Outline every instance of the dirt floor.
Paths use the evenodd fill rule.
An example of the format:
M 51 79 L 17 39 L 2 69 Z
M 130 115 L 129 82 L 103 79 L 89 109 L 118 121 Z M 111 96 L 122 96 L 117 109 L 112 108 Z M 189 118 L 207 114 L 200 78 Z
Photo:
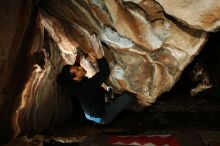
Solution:
M 147 108 L 141 112 L 123 111 L 111 124 L 107 125 L 98 125 L 86 120 L 81 112 L 73 113 L 73 118 L 65 123 L 56 126 L 50 129 L 38 134 L 31 138 L 23 137 L 23 140 L 18 140 L 11 143 L 7 146 L 14 146 L 14 142 L 18 146 L 22 145 L 24 146 L 28 145 L 43 146 L 62 146 L 68 145 L 73 146 L 80 145 L 87 137 L 97 135 L 110 135 L 114 134 L 129 135 L 164 134 L 173 134 L 185 132 L 191 132 L 198 133 L 206 144 L 208 146 L 219 146 L 220 140 L 220 98 L 206 94 L 201 94 L 197 96 L 192 97 L 188 95 L 180 95 L 164 94 L 153 105 Z M 218 143 L 217 145 L 208 145 L 213 142 Z
M 64 144 L 73 145 L 78 143 L 82 143 L 85 138 L 89 136 L 95 135 L 106 134 L 129 134 L 133 135 L 148 134 L 172 134 L 184 132 L 188 131 L 198 133 L 202 137 L 203 141 L 207 144 L 212 141 L 216 141 L 220 142 L 220 102 L 219 98 L 204 94 L 192 97 L 188 95 L 177 95 L 173 96 L 163 94 L 165 95 L 161 96 L 155 104 L 141 112 L 137 112 L 127 111 L 122 112 L 115 121 L 108 125 L 95 125 L 91 122 L 86 120 L 83 115 L 79 113 L 75 114 L 73 118 L 68 122 L 53 128 L 43 133 L 44 137 L 44 145 L 55 145 L 60 142 Z

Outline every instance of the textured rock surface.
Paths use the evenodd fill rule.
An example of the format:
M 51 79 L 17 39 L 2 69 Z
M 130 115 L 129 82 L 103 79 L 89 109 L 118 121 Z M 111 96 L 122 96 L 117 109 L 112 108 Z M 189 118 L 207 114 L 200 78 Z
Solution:
M 0 12 L 1 19 L 0 28 L 1 33 L 0 38 L 0 67 L 1 71 L 0 80 L 0 131 L 4 133 L 5 139 L 9 137 L 14 137 L 20 134 L 38 132 L 63 121 L 70 117 L 71 112 L 73 108 L 69 98 L 60 89 L 56 82 L 56 78 L 61 69 L 63 64 L 71 64 L 75 63 L 77 48 L 86 53 L 93 51 L 94 41 L 91 37 L 93 33 L 97 33 L 97 40 L 102 42 L 101 47 L 109 63 L 111 70 L 111 74 L 106 84 L 114 87 L 114 90 L 119 92 L 125 90 L 137 94 L 138 104 L 139 107 L 146 107 L 151 105 L 163 93 L 169 91 L 180 77 L 181 73 L 200 51 L 207 38 L 206 26 L 201 25 L 201 30 L 195 29 L 193 22 L 186 25 L 180 22 L 189 23 L 184 21 L 180 21 L 166 16 L 161 6 L 153 0 L 105 0 L 101 1 L 93 0 L 62 0 L 43 0 L 37 8 L 38 0 L 18 2 L 14 1 L 8 2 L 4 0 L 0 2 L 1 7 Z M 87 76 L 92 76 L 96 71 L 95 64 L 90 62 L 84 58 L 81 63 L 85 67 L 88 72 Z M 216 21 L 210 21 L 210 26 L 214 26 Z M 210 29 L 213 30 L 218 27 Z
M 28 1 L 30 0 L 21 2 L 15 1 L 1 1 L 1 18 L 0 29 L 1 33 L 0 38 L 0 67 L 1 71 L 0 80 L 0 134 L 0 144 L 5 141 L 20 134 L 36 132 L 41 131 L 51 126 L 64 121 L 71 116 L 72 107 L 70 99 L 61 92 L 56 83 L 56 77 L 64 63 L 61 57 L 59 49 L 52 39 L 51 39 L 44 33 L 44 29 L 38 20 L 38 15 L 36 10 L 37 1 Z
M 15 116 L 15 112 L 21 102 L 20 94 L 22 91 L 25 80 L 28 78 L 27 63 L 28 65 L 26 56 L 29 51 L 30 44 L 29 44 L 31 37 L 27 37 L 30 28 L 34 30 L 35 29 L 31 23 L 32 19 L 31 18 L 36 16 L 36 11 L 33 9 L 37 1 L 24 0 L 22 4 L 18 1 L 12 1 L 2 0 L 0 3 L 0 16 L 1 20 L 0 27 L 0 68 L 1 72 L 0 79 L 0 118 L 1 116 L 0 125 L 0 136 L 1 134 L 0 142 L 7 139 L 14 134 L 17 128 L 16 126 L 14 127 L 16 121 Z
M 91 48 L 90 33 L 93 32 L 97 33 L 100 39 L 105 45 L 104 49 L 108 54 L 107 57 L 111 66 L 112 72 L 110 78 L 110 84 L 114 86 L 116 90 L 126 90 L 136 94 L 141 105 L 149 105 L 154 102 L 160 94 L 170 89 L 178 79 L 182 71 L 188 63 L 190 63 L 194 56 L 199 52 L 207 37 L 205 32 L 188 28 L 182 24 L 166 18 L 159 4 L 151 0 L 132 3 L 128 1 L 107 0 L 105 1 L 72 1 L 70 2 L 66 1 L 62 2 L 54 0 L 49 2 L 44 2 L 44 10 L 54 17 L 43 16 L 42 14 L 44 27 L 47 29 L 51 36 L 60 35 L 61 41 L 53 37 L 58 44 L 63 44 L 61 49 L 63 53 L 69 54 L 68 50 L 72 42 L 72 48 L 77 48 L 76 42 L 85 50 L 81 50 L 87 52 Z M 69 44 L 64 44 L 62 40 L 69 40 Z M 72 49 L 72 56 L 74 56 L 75 49 Z M 76 17 L 79 12 L 82 17 Z M 83 40 L 77 37 L 79 36 L 83 36 Z M 68 35 L 63 35 L 63 32 L 68 33 Z M 110 60 L 109 56 L 113 56 Z
M 165 12 L 170 15 L 174 17 L 178 20 L 186 24 L 191 27 L 207 31 L 215 31 L 219 30 L 220 26 L 220 1 L 218 0 L 208 0 L 210 1 L 204 0 L 192 0 L 194 1 L 188 0 L 177 0 L 179 1 L 173 0 L 154 0 L 156 1 L 160 4 L 161 4 Z

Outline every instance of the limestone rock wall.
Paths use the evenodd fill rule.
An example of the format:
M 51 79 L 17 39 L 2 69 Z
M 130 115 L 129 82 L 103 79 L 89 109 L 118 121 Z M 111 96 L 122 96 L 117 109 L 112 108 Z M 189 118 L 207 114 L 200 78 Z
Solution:
M 192 0 L 194 1 L 188 0 L 177 0 L 179 1 L 171 0 L 154 0 L 156 1 L 162 6 L 165 12 L 178 20 L 184 23 L 190 27 L 203 30 L 206 31 L 218 31 L 220 27 L 220 12 L 219 14 L 220 8 L 220 1 L 218 0 L 212 0 L 208 1 L 204 0 Z
M 107 56 L 113 56 L 109 60 L 112 72 L 109 78 L 110 84 L 120 91 L 126 90 L 136 94 L 140 105 L 148 106 L 152 104 L 160 94 L 169 90 L 179 78 L 182 71 L 188 63 L 190 63 L 196 54 L 198 54 L 204 43 L 206 42 L 207 36 L 206 32 L 190 28 L 174 20 L 167 18 L 161 6 L 153 0 L 137 1 L 122 1 L 116 0 L 92 1 L 59 1 L 53 0 L 49 2 L 45 1 L 42 7 L 42 18 L 43 24 L 49 33 L 61 47 L 62 52 L 74 56 L 74 54 L 78 45 L 86 52 L 91 49 L 90 34 L 94 33 L 98 34 L 99 38 L 103 44 L 103 49 L 109 52 Z M 64 44 L 63 40 L 67 40 L 68 44 Z M 60 37 L 60 40 L 56 39 L 56 35 Z M 71 53 L 68 49 L 73 48 Z M 80 39 L 82 35 L 84 39 Z M 73 62 L 70 58 L 69 62 Z M 75 17 L 79 14 L 79 17 Z M 50 17 L 47 16 L 49 13 Z
M 60 71 L 64 63 L 57 45 L 48 35 L 40 21 L 38 13 L 38 1 L 27 1 L 20 2 L 22 1 L 1 1 L 1 18 L 0 29 L 1 33 L 0 38 L 0 67 L 1 71 L 0 80 L 0 123 L 0 145 L 5 142 L 22 134 L 31 134 L 34 132 L 40 132 L 52 126 L 65 121 L 71 117 L 71 113 L 73 108 L 69 97 L 57 86 L 56 79 L 57 75 Z
M 26 37 L 29 33 L 29 29 L 35 29 L 32 24 L 31 26 L 32 16 L 36 16 L 36 11 L 34 11 L 34 7 L 37 1 L 32 1 L 24 0 L 22 4 L 21 1 L 12 1 L 2 0 L 0 3 L 0 17 L 1 21 L 0 26 L 0 68 L 1 72 L 0 79 L 0 116 L 1 120 L 0 121 L 0 141 L 8 140 L 9 137 L 13 136 L 16 128 L 14 127 L 15 123 L 14 115 L 16 110 L 21 102 L 20 93 L 22 92 L 25 80 L 28 76 L 26 68 L 26 56 L 28 52 L 30 46 L 29 42 L 31 41 L 31 37 Z M 23 42 L 26 41 L 26 43 Z
M 179 79 L 183 71 L 186 67 L 199 53 L 206 42 L 210 31 L 218 31 L 219 25 L 219 6 L 218 0 L 211 0 L 205 5 L 205 0 L 191 2 L 184 0 L 176 1 L 144 0 L 61 0 L 43 0 L 39 2 L 38 0 L 16 1 L 9 1 L 2 0 L 0 3 L 1 8 L 0 39 L 0 67 L 1 71 L 0 80 L 0 89 L 1 93 L 0 100 L 0 131 L 4 133 L 5 140 L 15 137 L 22 134 L 37 132 L 41 131 L 65 120 L 71 117 L 71 112 L 73 109 L 70 98 L 59 87 L 56 82 L 56 78 L 61 69 L 64 64 L 73 64 L 76 59 L 76 54 L 77 50 L 87 53 L 93 51 L 94 43 L 93 34 L 97 34 L 97 41 L 101 41 L 101 48 L 110 65 L 111 73 L 109 78 L 106 84 L 113 86 L 114 91 L 121 92 L 126 90 L 137 95 L 137 107 L 140 108 L 150 106 L 163 92 L 168 92 Z M 89 62 L 85 57 L 80 64 L 85 67 L 88 72 L 87 76 L 92 76 L 97 70 L 94 63 Z M 195 5 L 205 6 L 200 10 L 194 9 Z M 180 13 L 184 11 L 184 15 Z

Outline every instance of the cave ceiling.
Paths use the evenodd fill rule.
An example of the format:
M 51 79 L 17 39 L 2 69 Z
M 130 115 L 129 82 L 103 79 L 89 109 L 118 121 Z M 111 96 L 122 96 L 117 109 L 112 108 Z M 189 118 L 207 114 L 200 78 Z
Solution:
M 41 23 L 58 45 L 66 62 L 70 64 L 74 63 L 77 49 L 79 45 L 83 52 L 87 52 L 91 51 L 92 43 L 90 38 L 92 33 L 96 33 L 102 43 L 102 47 L 109 62 L 111 69 L 111 74 L 109 78 L 109 85 L 113 86 L 116 90 L 123 91 L 125 90 L 137 94 L 140 104 L 147 106 L 156 101 L 157 97 L 171 88 L 179 78 L 185 67 L 193 60 L 194 56 L 198 54 L 207 39 L 207 32 L 189 27 L 178 21 L 167 16 L 160 4 L 153 0 L 135 1 L 127 1 L 111 0 L 97 1 L 93 0 L 83 1 L 59 1 L 53 0 L 49 2 L 45 2 L 43 7 L 40 12 Z M 88 67 L 87 71 L 93 70 Z

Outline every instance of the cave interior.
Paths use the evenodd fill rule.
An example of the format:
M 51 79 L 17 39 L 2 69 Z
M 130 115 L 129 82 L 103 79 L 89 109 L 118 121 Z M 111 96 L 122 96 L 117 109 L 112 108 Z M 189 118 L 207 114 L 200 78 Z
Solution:
M 220 16 L 214 14 L 206 19 L 207 25 L 196 19 L 200 23 L 197 25 L 190 21 L 191 16 L 186 20 L 173 11 L 172 6 L 168 7 L 160 0 L 105 0 L 101 1 L 91 0 L 80 1 L 38 0 L 25 0 L 21 2 L 2 0 L 0 6 L 3 6 L 0 15 L 1 20 L 0 25 L 0 66 L 2 73 L 0 77 L 0 144 L 8 146 L 21 145 L 53 146 L 64 145 L 83 145 L 90 138 L 113 135 L 144 135 L 183 134 L 187 137 L 197 136 L 202 141 L 201 146 L 215 146 L 220 145 L 220 43 L 220 26 L 206 27 L 212 24 L 211 19 L 220 21 Z M 123 110 L 114 121 L 106 125 L 99 125 L 85 119 L 82 109 L 78 101 L 62 91 L 61 87 L 55 81 L 63 65 L 75 63 L 76 57 L 76 50 L 80 48 L 83 53 L 88 53 L 94 45 L 90 38 L 93 33 L 97 35 L 105 55 L 112 71 L 117 70 L 118 64 L 125 73 L 125 77 L 121 79 L 119 73 L 112 74 L 107 82 L 111 85 L 116 93 L 125 90 L 137 95 L 137 102 L 131 109 Z M 184 144 L 180 146 L 198 145 L 189 139 L 191 145 Z M 91 145 L 100 145 L 96 138 Z M 200 18 L 199 14 L 195 13 L 194 18 Z M 90 64 L 88 70 L 94 73 Z M 220 11 L 216 9 L 216 14 Z

